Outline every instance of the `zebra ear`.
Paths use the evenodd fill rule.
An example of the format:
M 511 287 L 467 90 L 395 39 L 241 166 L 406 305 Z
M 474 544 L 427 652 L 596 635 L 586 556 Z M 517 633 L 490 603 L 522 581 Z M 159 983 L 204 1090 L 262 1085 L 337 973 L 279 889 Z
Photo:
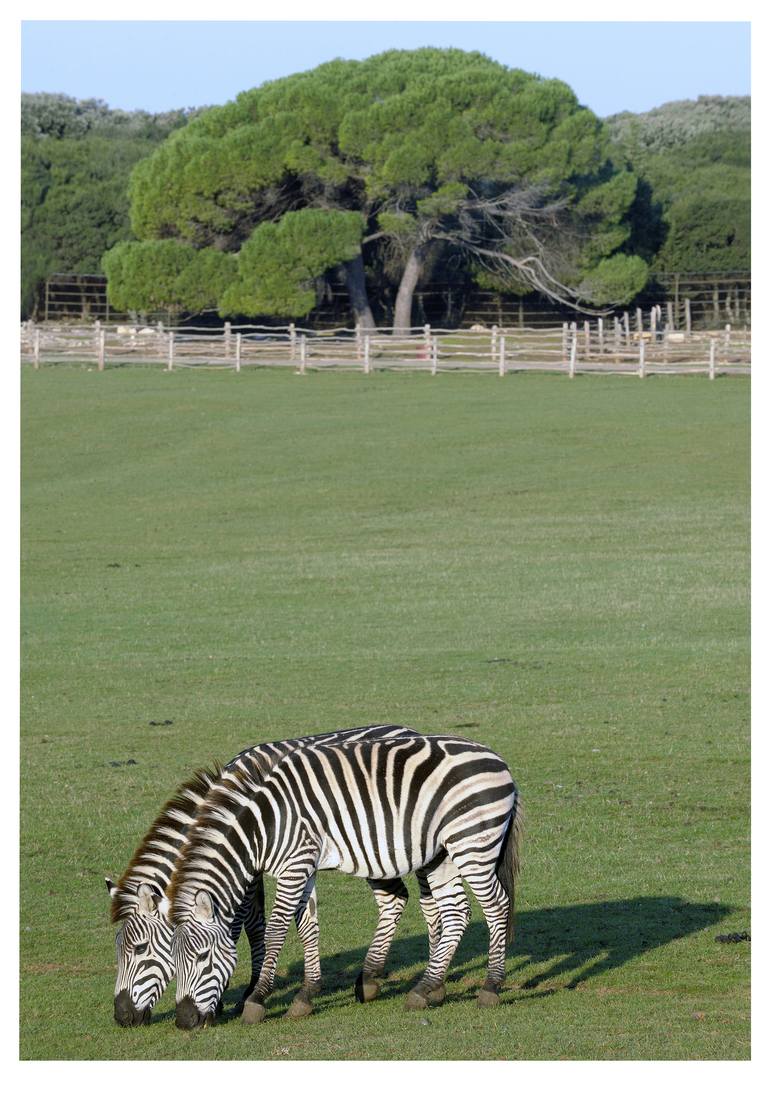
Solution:
M 169 920 L 170 908 L 170 901 L 164 894 L 160 899 L 158 905 L 158 909 L 161 916 L 167 921 Z
M 203 923 L 208 923 L 212 921 L 214 917 L 214 906 L 212 898 L 207 891 L 201 889 L 196 892 L 193 915 L 196 920 Z
M 106 886 L 110 896 L 114 898 L 118 891 L 118 887 L 114 884 L 110 878 L 105 877 Z
M 144 883 L 139 885 L 137 893 L 138 903 L 138 909 L 140 913 L 151 914 L 155 912 L 157 908 L 157 902 L 153 894 L 152 889 L 148 884 Z

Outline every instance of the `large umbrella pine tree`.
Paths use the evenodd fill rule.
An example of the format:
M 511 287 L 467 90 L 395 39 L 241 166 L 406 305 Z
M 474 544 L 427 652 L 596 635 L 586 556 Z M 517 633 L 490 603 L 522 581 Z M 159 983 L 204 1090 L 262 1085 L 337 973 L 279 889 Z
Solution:
M 336 269 L 344 276 L 356 320 L 373 327 L 365 271 L 375 261 L 397 277 L 394 329 L 401 332 L 410 326 L 413 295 L 428 261 L 447 250 L 462 258 L 483 281 L 528 292 L 532 288 L 568 303 L 625 302 L 643 286 L 647 273 L 645 262 L 622 251 L 630 232 L 627 216 L 636 192 L 636 177 L 613 166 L 602 122 L 580 104 L 566 84 L 505 67 L 478 53 L 427 48 L 413 51 L 390 51 L 362 61 L 331 61 L 313 70 L 262 85 L 196 117 L 135 168 L 130 185 L 132 229 L 139 240 L 110 277 L 110 295 L 121 296 L 121 281 L 131 280 L 135 303 L 142 252 L 166 240 L 191 248 L 174 254 L 181 267 L 174 290 L 192 285 L 200 302 L 205 272 L 213 274 L 208 299 L 220 312 L 302 318 L 315 304 L 315 280 Z M 234 254 L 234 266 L 197 261 L 196 280 L 184 281 L 183 266 L 212 252 Z M 158 294 L 147 285 L 147 307 Z

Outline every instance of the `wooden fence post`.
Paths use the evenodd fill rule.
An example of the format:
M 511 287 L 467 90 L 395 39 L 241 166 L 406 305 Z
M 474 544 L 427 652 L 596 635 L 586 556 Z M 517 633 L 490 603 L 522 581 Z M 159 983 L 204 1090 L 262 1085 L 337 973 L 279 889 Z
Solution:
M 674 324 L 674 310 L 673 303 L 669 300 L 666 305 L 667 317 L 667 322 L 668 330 L 673 331 L 675 327 Z
M 692 328 L 691 307 L 691 302 L 689 298 L 685 298 L 684 302 L 685 308 L 685 328 L 688 338 L 690 337 Z
M 566 367 L 568 362 L 569 352 L 568 329 L 568 325 L 565 321 L 562 325 L 562 364 Z
M 680 324 L 680 273 L 674 273 L 674 308 L 675 328 L 678 329 Z
M 505 335 L 500 336 L 499 349 L 499 376 L 504 378 L 505 374 Z
M 174 363 L 174 333 L 170 331 L 168 341 L 168 358 L 167 371 L 173 371 Z
M 574 378 L 576 370 L 577 348 L 577 335 L 576 330 L 573 333 L 570 355 L 569 368 L 568 372 L 569 378 Z
M 364 337 L 363 344 L 364 368 L 363 367 L 364 374 L 368 374 L 371 372 L 370 347 L 370 337 L 367 333 Z
M 306 334 L 302 333 L 300 336 L 299 348 L 300 346 L 300 363 L 299 374 L 304 375 L 306 374 L 307 357 L 307 341 Z
M 225 358 L 229 360 L 231 353 L 231 323 L 229 320 L 224 322 L 224 334 Z
M 641 308 L 636 308 L 636 329 L 639 334 L 643 333 L 643 314 Z
M 240 373 L 241 369 L 242 338 L 242 335 L 239 331 L 236 335 L 235 362 L 235 369 L 236 373 Z
M 639 342 L 639 365 L 638 374 L 640 378 L 645 378 L 646 374 L 645 355 L 645 348 L 646 344 L 644 339 L 642 337 Z
M 36 369 L 40 367 L 40 331 L 36 325 L 33 332 L 33 364 Z
M 98 371 L 104 371 L 105 365 L 105 340 L 106 336 L 105 331 L 100 328 L 98 332 Z
M 731 337 L 731 333 L 732 329 L 731 324 L 727 323 L 725 327 L 724 334 L 724 349 L 725 355 L 729 354 L 730 348 Z
M 493 324 L 491 332 L 491 352 L 493 359 L 495 356 L 497 351 L 498 345 L 498 326 Z
M 710 380 L 715 380 L 716 354 L 716 339 L 712 338 L 710 342 L 709 359 L 709 370 L 708 375 Z
M 623 317 L 623 327 L 625 338 L 625 343 L 627 347 L 630 343 L 630 323 L 629 312 L 625 310 Z
M 620 322 L 617 316 L 614 319 L 614 352 L 617 357 L 620 353 L 621 335 Z
M 438 363 L 438 338 L 434 335 L 432 339 L 431 364 L 431 375 L 437 375 Z
M 600 317 L 597 322 L 598 334 L 598 351 L 600 355 L 604 355 L 604 320 Z
M 584 335 L 585 353 L 587 359 L 590 355 L 590 322 L 586 320 L 583 327 Z
M 296 357 L 296 328 L 294 323 L 292 321 L 289 325 L 290 357 L 291 361 L 294 364 Z M 302 341 L 300 344 L 300 352 L 302 352 Z M 302 339 L 306 336 L 303 334 Z M 304 368 L 303 370 L 302 369 L 304 375 Z

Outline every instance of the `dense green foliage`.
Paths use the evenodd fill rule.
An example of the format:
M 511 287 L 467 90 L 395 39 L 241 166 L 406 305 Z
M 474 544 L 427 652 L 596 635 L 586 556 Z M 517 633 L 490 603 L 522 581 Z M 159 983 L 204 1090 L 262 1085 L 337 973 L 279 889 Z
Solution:
M 301 317 L 312 309 L 316 301 L 313 278 L 331 267 L 351 259 L 359 251 L 363 220 L 358 213 L 307 208 L 285 214 L 276 222 L 263 222 L 256 227 L 237 255 L 237 278 L 218 294 L 213 288 L 211 298 L 223 314 L 270 315 Z
M 744 1059 L 749 1054 L 749 943 L 722 944 L 714 936 L 749 929 L 748 384 L 743 379 L 498 377 L 192 372 L 163 373 L 152 365 L 97 373 L 74 366 L 45 366 L 22 373 L 23 490 L 21 824 L 21 1057 L 27 1059 Z M 120 873 L 162 804 L 190 770 L 260 741 L 379 721 L 463 734 L 491 745 L 504 756 L 522 790 L 526 818 L 517 928 L 502 1005 L 479 1011 L 473 995 L 484 976 L 486 930 L 477 907 L 450 971 L 447 1004 L 424 1017 L 404 1012 L 404 994 L 424 967 L 428 944 L 413 878 L 380 1000 L 356 1005 L 352 985 L 374 926 L 375 907 L 364 881 L 325 871 L 318 882 L 324 991 L 310 1020 L 290 1024 L 280 1016 L 301 979 L 301 946 L 293 933 L 279 962 L 278 988 L 267 1023 L 251 1029 L 232 1020 L 195 1035 L 174 1029 L 172 985 L 146 1029 L 122 1030 L 113 1023 L 114 941 L 103 877 Z M 248 978 L 245 943 L 227 1008 Z
M 674 102 L 637 117 L 627 113 L 609 118 L 607 125 L 621 155 L 649 187 L 648 210 L 656 210 L 663 225 L 654 255 L 650 257 L 654 268 L 664 271 L 695 272 L 743 271 L 750 269 L 750 198 L 751 192 L 750 99 L 746 97 L 701 97 L 696 101 Z M 655 245 L 655 230 L 648 225 L 648 245 Z
M 202 310 L 208 306 L 212 287 L 222 294 L 233 278 L 235 270 L 235 258 L 211 249 L 195 250 L 190 244 L 169 240 L 143 242 L 127 241 L 118 244 L 104 256 L 104 268 L 108 281 L 110 301 L 119 311 L 137 312 L 159 310 L 164 308 Z
M 227 295 L 221 307 L 277 301 L 286 313 L 306 312 L 313 303 L 313 281 L 334 264 L 351 259 L 347 232 L 352 223 L 331 217 L 344 212 L 359 215 L 359 249 L 370 268 L 384 251 L 404 302 L 400 324 L 409 325 L 410 296 L 431 248 L 495 266 L 499 281 L 511 276 L 533 288 L 544 278 L 547 292 L 584 279 L 586 288 L 607 290 L 621 261 L 593 283 L 590 272 L 604 259 L 620 250 L 631 232 L 626 216 L 637 187 L 632 173 L 616 173 L 609 157 L 609 139 L 597 117 L 581 106 L 567 85 L 503 66 L 480 54 L 455 50 L 390 51 L 363 61 L 334 61 L 240 94 L 234 102 L 206 111 L 168 139 L 131 175 L 132 229 L 140 239 L 174 238 L 193 245 L 237 252 L 248 242 L 249 281 L 267 279 L 256 256 L 264 249 L 273 275 L 283 258 L 282 291 Z M 326 220 L 325 238 L 338 247 L 297 260 L 292 238 L 280 231 L 254 235 L 254 231 L 300 210 L 313 212 L 314 227 Z M 622 270 L 623 290 L 644 272 L 638 260 Z M 538 267 L 519 264 L 535 251 Z
M 605 121 L 613 141 L 623 148 L 632 161 L 637 161 L 641 153 L 656 153 L 674 150 L 694 139 L 710 136 L 715 132 L 744 133 L 751 129 L 751 97 L 700 96 L 697 100 L 671 101 L 647 112 L 637 114 L 626 112 L 607 117 Z
M 133 166 L 148 155 L 161 140 L 186 121 L 187 113 L 180 111 L 153 116 L 143 112 L 110 111 L 100 100 L 78 101 L 66 96 L 47 94 L 23 94 L 21 106 L 22 154 L 21 196 L 22 266 L 21 312 L 26 315 L 34 310 L 42 281 L 53 272 L 94 273 L 102 271 L 101 258 L 114 244 L 131 237 L 127 183 Z
M 102 102 L 46 93 L 22 95 L 22 312 L 34 312 L 44 278 L 54 272 L 101 272 L 104 252 L 136 235 L 148 239 L 175 237 L 205 250 L 197 264 L 178 274 L 177 301 L 191 313 L 217 304 L 294 315 L 313 305 L 317 276 L 328 258 L 332 269 L 350 259 L 344 231 L 336 250 L 297 260 L 285 231 L 263 234 L 245 250 L 240 268 L 233 262 L 257 227 L 309 206 L 317 236 L 322 218 L 354 209 L 363 219 L 361 235 L 368 284 L 399 283 L 410 255 L 419 259 L 418 280 L 456 280 L 467 270 L 482 285 L 525 294 L 532 286 L 527 274 L 467 254 L 458 243 L 460 216 L 469 216 L 471 193 L 489 198 L 489 188 L 533 186 L 535 208 L 544 212 L 551 197 L 542 188 L 564 185 L 572 199 L 553 234 L 545 221 L 534 225 L 557 279 L 573 282 L 586 302 L 626 302 L 633 297 L 645 275 L 638 258 L 660 271 L 736 271 L 750 268 L 750 98 L 709 97 L 670 103 L 638 116 L 627 112 L 606 119 L 603 129 L 561 82 L 543 80 L 460 51 L 420 51 L 427 75 L 409 88 L 407 56 L 396 51 L 361 63 L 336 62 L 244 93 L 233 103 L 205 111 L 180 110 L 157 115 L 111 110 Z M 592 187 L 568 181 L 568 164 L 592 172 L 605 156 L 609 159 Z M 343 224 L 330 218 L 325 233 L 329 245 Z M 463 62 L 455 74 L 447 72 L 446 53 Z M 133 171 L 131 231 L 128 183 Z M 500 72 L 508 73 L 508 85 L 499 90 Z

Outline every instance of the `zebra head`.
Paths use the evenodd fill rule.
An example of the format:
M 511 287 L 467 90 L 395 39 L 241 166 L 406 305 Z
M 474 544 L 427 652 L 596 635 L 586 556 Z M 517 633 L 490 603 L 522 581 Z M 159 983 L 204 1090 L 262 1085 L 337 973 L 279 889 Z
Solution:
M 137 889 L 135 910 L 123 919 L 116 934 L 117 976 L 115 987 L 114 1016 L 117 1023 L 124 1027 L 148 1024 L 153 1007 L 163 992 L 173 974 L 174 966 L 172 951 L 172 927 L 158 909 L 159 899 L 148 884 L 143 883 Z M 109 892 L 114 897 L 118 888 L 106 879 Z
M 175 925 L 172 942 L 174 963 L 177 977 L 176 1023 L 178 1028 L 189 1029 L 213 1023 L 226 988 L 235 969 L 237 958 L 236 946 L 229 927 L 220 917 L 210 894 L 202 889 L 196 892 L 193 906 L 189 916 Z

